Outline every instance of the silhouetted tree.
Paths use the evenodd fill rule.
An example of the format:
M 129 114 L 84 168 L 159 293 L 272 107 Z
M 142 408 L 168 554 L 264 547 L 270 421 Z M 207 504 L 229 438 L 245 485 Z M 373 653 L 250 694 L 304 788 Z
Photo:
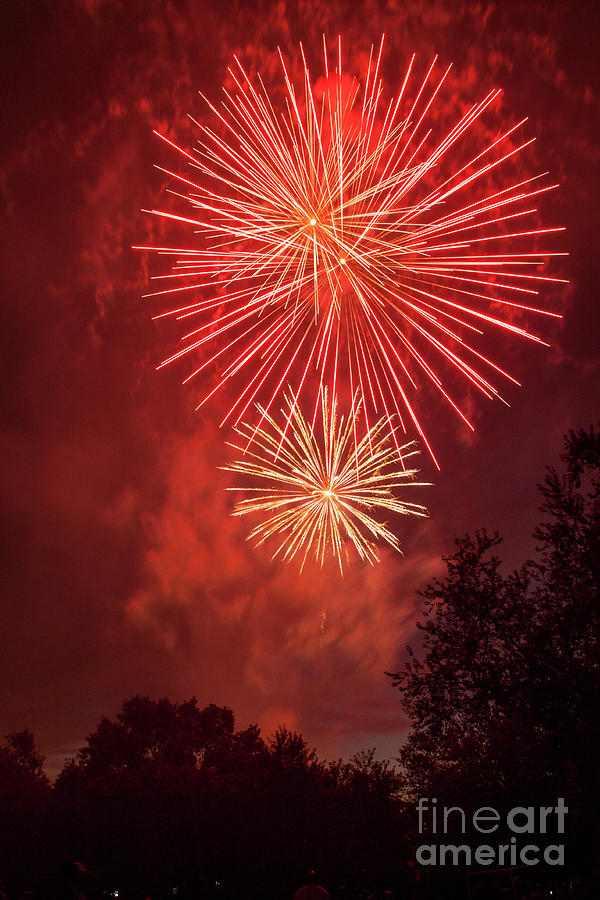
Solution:
M 291 894 L 309 867 L 317 866 L 324 877 L 366 865 L 371 872 L 398 864 L 396 780 L 390 765 L 375 760 L 373 752 L 362 754 L 348 763 L 324 764 L 300 734 L 281 726 L 266 743 L 255 725 L 236 732 L 232 710 L 211 705 L 200 711 L 195 699 L 180 704 L 138 696 L 126 701 L 115 720 L 103 718 L 75 759 L 65 766 L 55 785 L 56 831 L 65 837 L 61 855 L 84 859 L 101 870 L 112 883 L 155 891 L 201 879 L 207 883 L 224 882 L 234 894 L 262 892 L 268 884 L 271 895 Z
M 123 884 L 144 877 L 149 885 L 165 886 L 170 879 L 180 880 L 191 876 L 195 868 L 212 875 L 228 842 L 224 838 L 234 785 L 243 782 L 246 762 L 255 765 L 256 757 L 267 753 L 256 727 L 235 733 L 232 710 L 212 704 L 201 710 L 195 698 L 182 703 L 137 696 L 125 701 L 115 721 L 104 717 L 74 761 L 67 765 L 57 780 L 55 789 L 65 837 L 64 854 L 88 859 Z
M 0 842 L 2 862 L 2 877 L 10 882 L 16 880 L 25 871 L 31 879 L 39 876 L 47 863 L 45 839 L 51 793 L 49 781 L 43 771 L 44 756 L 39 755 L 32 732 L 26 729 L 6 736 L 6 744 L 0 747 Z
M 499 809 L 515 801 L 548 804 L 559 794 L 568 798 L 572 814 L 571 845 L 587 860 L 597 837 L 594 812 L 600 799 L 596 763 L 600 749 L 598 718 L 600 659 L 598 594 L 600 563 L 600 439 L 593 429 L 569 433 L 565 439 L 564 474 L 548 469 L 541 491 L 544 499 L 542 511 L 549 518 L 534 531 L 542 555 L 506 577 L 500 571 L 500 559 L 492 553 L 501 539 L 482 532 L 457 540 L 457 552 L 446 558 L 447 574 L 445 581 L 435 581 L 424 590 L 423 646 L 419 654 L 410 649 L 404 668 L 391 676 L 402 695 L 402 704 L 413 725 L 400 757 L 411 796 L 443 796 L 462 805 L 496 803 Z

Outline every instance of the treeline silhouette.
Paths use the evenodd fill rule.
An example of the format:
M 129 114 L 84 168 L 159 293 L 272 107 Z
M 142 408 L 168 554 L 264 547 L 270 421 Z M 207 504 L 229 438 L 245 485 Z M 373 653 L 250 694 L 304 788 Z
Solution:
M 375 760 L 372 752 L 360 754 L 349 762 L 322 763 L 299 735 L 282 727 L 266 742 L 255 726 L 235 731 L 233 711 L 212 704 L 201 710 L 194 699 L 181 703 L 138 696 L 127 700 L 115 721 L 104 717 L 74 761 L 67 764 L 51 787 L 44 774 L 29 731 L 11 737 L 2 752 L 2 790 L 5 813 L 2 826 L 3 876 L 14 883 L 27 871 L 35 881 L 62 859 L 80 859 L 101 872 L 105 883 L 125 893 L 144 894 L 195 883 L 223 888 L 229 896 L 253 886 L 292 894 L 309 865 L 327 873 L 354 873 L 363 867 L 393 876 L 390 865 L 397 864 L 402 831 L 401 810 L 393 800 L 400 781 L 388 764 Z
M 464 869 L 421 869 L 414 861 L 415 846 L 433 838 L 419 833 L 415 806 L 420 796 L 473 812 L 480 807 L 553 806 L 561 796 L 570 809 L 563 841 L 566 863 L 559 872 L 535 870 L 548 887 L 564 881 L 563 896 L 573 895 L 575 881 L 597 886 L 600 834 L 599 726 L 600 435 L 591 428 L 566 435 L 562 470 L 548 469 L 541 488 L 543 520 L 535 532 L 539 553 L 515 572 L 503 576 L 495 550 L 501 539 L 481 532 L 457 540 L 457 551 L 446 559 L 447 577 L 425 588 L 421 645 L 409 650 L 402 670 L 390 674 L 412 726 L 396 765 L 376 760 L 372 749 L 348 761 L 322 762 L 299 734 L 282 727 L 266 741 L 255 726 L 237 731 L 232 710 L 212 704 L 200 710 L 194 698 L 182 703 L 137 696 L 126 700 L 115 719 L 104 718 L 51 785 L 30 731 L 9 735 L 0 750 L 0 877 L 12 897 L 28 889 L 54 896 L 43 879 L 66 860 L 82 860 L 90 869 L 88 894 L 119 891 L 119 897 L 173 896 L 290 898 L 312 867 L 333 896 L 353 900 L 391 888 L 398 897 L 465 897 Z M 472 897 L 505 897 L 506 886 L 485 878 Z M 520 897 L 534 888 L 520 872 Z

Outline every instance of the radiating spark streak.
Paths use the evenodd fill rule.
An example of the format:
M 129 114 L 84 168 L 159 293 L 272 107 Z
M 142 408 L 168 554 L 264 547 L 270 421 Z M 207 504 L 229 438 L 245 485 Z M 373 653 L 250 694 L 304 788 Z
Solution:
M 494 137 L 464 154 L 457 170 L 440 169 L 457 145 L 475 140 L 474 127 L 502 93 L 495 88 L 465 110 L 449 128 L 434 137 L 434 110 L 441 102 L 450 67 L 441 68 L 436 56 L 419 78 L 413 54 L 396 97 L 386 97 L 380 71 L 385 36 L 371 52 L 362 85 L 342 72 L 342 44 L 338 40 L 331 66 L 323 39 L 324 79 L 315 93 L 304 48 L 300 47 L 302 78 L 297 85 L 280 51 L 283 103 L 273 102 L 260 76 L 252 79 L 236 56 L 229 71 L 234 87 L 224 91 L 221 106 L 205 98 L 214 124 L 193 120 L 201 138 L 190 152 L 157 131 L 156 135 L 194 169 L 191 177 L 157 166 L 190 192 L 185 198 L 194 211 L 192 217 L 155 209 L 146 212 L 198 232 L 198 249 L 138 246 L 176 259 L 162 289 L 144 297 L 181 295 L 182 302 L 155 316 L 200 321 L 158 368 L 198 355 L 185 382 L 204 374 L 218 359 L 226 362 L 218 382 L 210 385 L 205 373 L 198 408 L 235 379 L 235 395 L 223 420 L 239 421 L 257 401 L 267 415 L 288 382 L 295 408 L 305 396 L 317 416 L 323 384 L 330 384 L 335 397 L 358 398 L 363 410 L 361 429 L 371 435 L 371 421 L 383 420 L 397 445 L 393 419 L 405 411 L 432 454 L 411 396 L 426 379 L 471 428 L 447 381 L 448 374 L 474 385 L 486 397 L 502 399 L 487 372 L 518 382 L 472 344 L 490 326 L 545 346 L 545 342 L 521 323 L 525 316 L 561 317 L 556 312 L 516 301 L 519 295 L 536 295 L 546 282 L 565 283 L 546 271 L 558 251 L 537 249 L 536 244 L 564 228 L 538 226 L 531 199 L 557 187 L 540 182 L 545 174 L 501 182 L 503 169 L 533 143 L 520 132 L 528 119 L 502 127 Z M 352 430 L 356 450 L 362 433 L 354 421 Z M 184 305 L 185 293 L 197 293 L 198 301 Z M 487 253 L 500 242 L 506 252 Z M 525 229 L 519 218 L 530 216 Z
M 353 415 L 348 419 L 338 415 L 336 399 L 329 406 L 326 387 L 320 390 L 320 427 L 316 430 L 307 422 L 292 394 L 285 396 L 287 408 L 281 412 L 287 424 L 282 428 L 266 410 L 259 406 L 262 425 L 257 429 L 245 423 L 235 429 L 244 445 L 229 444 L 243 455 L 224 469 L 244 475 L 251 482 L 240 489 L 247 495 L 235 505 L 234 515 L 258 514 L 263 518 L 248 537 L 259 546 L 267 542 L 277 542 L 272 556 L 288 561 L 299 556 L 301 571 L 311 553 L 322 567 L 327 557 L 334 556 L 342 574 L 349 557 L 348 545 L 353 546 L 360 559 L 372 564 L 379 559 L 376 541 L 383 541 L 401 553 L 397 536 L 381 518 L 382 514 L 427 516 L 426 507 L 397 498 L 399 489 L 425 484 L 414 481 L 417 469 L 398 469 L 398 451 L 389 440 L 389 424 L 382 419 L 355 443 L 354 422 L 362 403 L 355 394 L 352 403 Z M 403 459 L 411 458 L 418 452 L 412 443 L 399 448 Z

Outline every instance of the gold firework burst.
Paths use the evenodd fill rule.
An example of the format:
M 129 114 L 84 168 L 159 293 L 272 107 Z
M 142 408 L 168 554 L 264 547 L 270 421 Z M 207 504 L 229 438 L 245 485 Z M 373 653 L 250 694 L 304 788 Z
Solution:
M 311 550 L 321 566 L 330 553 L 337 559 L 342 575 L 344 560 L 348 561 L 347 544 L 352 543 L 360 558 L 372 564 L 379 559 L 376 541 L 383 541 L 400 551 L 398 538 L 376 514 L 383 512 L 405 515 L 427 516 L 426 507 L 397 498 L 398 489 L 423 484 L 415 481 L 416 469 L 401 468 L 397 446 L 389 438 L 389 425 L 384 418 L 374 425 L 356 442 L 356 421 L 361 402 L 355 398 L 352 417 L 338 415 L 335 395 L 330 408 L 324 388 L 321 392 L 321 434 L 305 419 L 292 394 L 286 395 L 285 425 L 281 428 L 268 412 L 260 406 L 261 422 L 257 429 L 243 423 L 236 430 L 246 445 L 229 444 L 244 455 L 225 468 L 249 477 L 255 483 L 242 487 L 249 496 L 237 502 L 233 515 L 268 514 L 248 535 L 258 546 L 273 538 L 278 542 L 272 556 L 290 560 L 300 554 L 302 569 Z M 402 461 L 419 453 L 413 442 L 400 447 Z

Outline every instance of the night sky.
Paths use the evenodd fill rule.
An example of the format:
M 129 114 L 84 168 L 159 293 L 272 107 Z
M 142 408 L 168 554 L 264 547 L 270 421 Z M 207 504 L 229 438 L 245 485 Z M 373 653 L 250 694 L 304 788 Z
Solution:
M 2 285 L 2 635 L 0 658 L 0 733 L 31 727 L 54 773 L 104 714 L 113 715 L 124 698 L 138 693 L 230 705 L 240 727 L 258 721 L 267 736 L 281 722 L 298 730 L 328 759 L 376 745 L 379 755 L 395 755 L 407 727 L 385 670 L 397 670 L 408 643 L 418 642 L 419 589 L 442 571 L 441 554 L 452 552 L 454 538 L 483 526 L 503 533 L 502 557 L 511 568 L 533 553 L 539 483 L 546 464 L 557 463 L 564 431 L 598 422 L 600 365 L 598 315 L 599 15 L 595 3 L 300 0 L 274 3 L 144 0 L 22 0 L 11 4 L 3 30 Z M 473 435 L 438 401 L 420 411 L 443 467 L 439 474 L 423 454 L 423 479 L 436 482 L 417 498 L 428 505 L 431 518 L 398 524 L 405 557 L 384 549 L 380 566 L 353 565 L 346 575 L 276 563 L 246 542 L 247 523 L 231 517 L 230 475 L 222 471 L 227 433 L 218 430 L 219 403 L 195 413 L 198 389 L 180 385 L 189 368 L 154 369 L 173 348 L 180 332 L 175 326 L 151 320 L 155 302 L 141 299 L 157 261 L 131 249 L 132 244 L 188 237 L 183 228 L 153 222 L 139 210 L 164 205 L 167 180 L 152 164 L 179 165 L 152 134 L 154 127 L 188 145 L 195 137 L 185 114 L 206 114 L 198 90 L 216 99 L 234 53 L 266 79 L 277 79 L 276 46 L 292 58 L 301 39 L 310 53 L 341 33 L 349 69 L 386 32 L 385 78 L 396 93 L 410 55 L 453 63 L 447 103 L 477 100 L 495 85 L 504 89 L 499 118 L 512 122 L 529 115 L 528 133 L 538 139 L 523 164 L 530 175 L 543 170 L 562 185 L 539 203 L 543 223 L 567 227 L 553 247 L 570 253 L 552 271 L 571 282 L 544 292 L 543 304 L 565 317 L 540 324 L 550 349 L 514 338 L 496 340 L 495 355 L 524 386 L 503 392 L 511 408 L 462 392 L 477 428 Z

